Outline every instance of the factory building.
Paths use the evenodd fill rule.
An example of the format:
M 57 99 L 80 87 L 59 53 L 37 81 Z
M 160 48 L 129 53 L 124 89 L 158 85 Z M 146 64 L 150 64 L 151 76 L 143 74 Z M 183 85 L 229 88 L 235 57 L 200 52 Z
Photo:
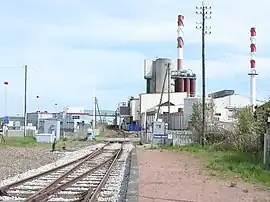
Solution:
M 139 95 L 140 104 L 141 122 L 140 120 L 142 128 L 146 128 L 146 123 L 149 123 L 153 121 L 156 117 L 160 102 L 161 101 L 161 104 L 159 114 L 169 113 L 168 112 L 168 93 L 164 93 L 161 100 L 161 95 L 162 94 L 158 93 L 146 94 L 144 93 Z M 183 111 L 184 105 L 184 98 L 188 95 L 184 92 L 173 92 L 175 93 L 170 93 L 170 111 L 171 113 Z
M 84 108 L 74 107 L 66 107 L 62 113 L 62 119 L 61 124 L 63 129 L 67 131 L 71 131 L 78 130 L 86 125 L 90 125 L 92 121 L 92 118 L 89 113 L 88 114 Z
M 175 61 L 168 59 L 164 58 L 160 58 L 154 61 L 152 60 L 145 60 L 144 63 L 144 77 L 146 80 L 146 93 L 160 93 L 162 92 L 163 84 L 164 83 L 164 91 L 168 93 L 168 83 L 166 78 L 165 83 L 164 81 L 164 77 L 165 79 L 167 69 L 167 65 L 170 64 L 171 71 L 176 69 Z M 174 92 L 174 80 L 170 79 L 171 81 L 170 92 Z
M 238 94 L 235 93 L 234 90 L 223 90 L 207 95 L 211 98 L 212 98 L 216 108 L 216 114 L 218 117 L 219 121 L 224 122 L 230 122 L 235 120 L 235 114 L 237 110 L 245 107 L 249 105 L 250 105 L 250 97 Z M 265 102 L 258 100 L 256 100 L 256 105 L 259 106 L 263 104 Z
M 37 128 L 43 126 L 44 121 L 50 119 L 55 119 L 60 121 L 60 126 L 62 130 L 69 131 L 80 130 L 80 128 L 88 126 L 90 127 L 92 123 L 93 119 L 93 110 L 85 110 L 84 108 L 76 107 L 67 107 L 61 112 L 55 113 L 51 113 L 46 111 L 42 112 L 40 111 L 29 113 L 27 113 L 27 119 L 28 125 L 34 126 Z M 112 111 L 106 110 L 102 110 L 100 111 L 101 115 L 100 117 L 98 113 L 96 113 L 97 120 L 95 121 L 100 122 L 108 122 L 112 121 L 114 117 L 112 117 Z
M 201 98 L 196 97 L 196 74 L 190 70 L 186 70 L 183 66 L 184 28 L 184 16 L 178 14 L 177 19 L 177 53 L 177 59 L 175 60 L 164 58 L 158 58 L 155 60 L 144 60 L 144 78 L 146 81 L 145 93 L 139 94 L 138 98 L 130 98 L 127 103 L 127 112 L 129 109 L 129 115 L 123 119 L 125 123 L 138 123 L 144 128 L 155 120 L 160 119 L 165 122 L 168 122 L 169 117 L 169 129 L 176 129 L 174 130 L 185 129 L 188 127 L 193 109 L 194 102 L 201 102 Z M 251 50 L 252 56 L 251 61 L 251 98 L 237 94 L 232 90 L 224 90 L 209 94 L 208 98 L 206 98 L 206 103 L 215 103 L 215 114 L 220 122 L 231 122 L 235 120 L 235 115 L 237 110 L 249 105 L 261 105 L 263 101 L 256 100 L 255 104 L 255 74 L 256 76 L 254 55 L 256 50 L 254 43 L 256 34 L 255 28 L 251 28 Z M 170 116 L 168 116 L 168 106 L 170 106 Z M 118 116 L 119 121 L 116 123 L 121 125 L 121 120 Z M 120 114 L 118 109 L 116 116 L 122 115 Z
M 145 93 L 139 94 L 138 98 L 130 98 L 127 103 L 130 113 L 130 117 L 126 119 L 125 123 L 134 123 L 139 124 L 143 130 L 147 125 L 152 123 L 153 121 L 157 119 L 157 113 L 159 108 L 159 115 L 158 119 L 167 122 L 169 117 L 170 129 L 173 130 L 182 130 L 188 128 L 190 120 L 190 115 L 192 114 L 193 108 L 194 103 L 201 102 L 201 98 L 197 97 L 187 97 L 187 92 L 171 92 L 170 95 L 170 103 L 168 101 L 168 93 L 164 93 L 161 100 L 161 93 Z M 215 107 L 215 114 L 218 120 L 222 123 L 230 123 L 235 121 L 235 115 L 238 110 L 249 105 L 250 105 L 250 98 L 236 93 L 232 90 L 224 90 L 215 92 L 208 95 L 208 98 L 206 98 L 206 103 L 213 103 Z M 264 103 L 263 101 L 257 100 L 257 104 L 258 106 Z M 170 104 L 170 112 L 170 116 L 168 116 L 168 104 Z
M 154 61 L 152 60 L 144 60 L 144 77 L 146 81 L 146 93 L 161 93 L 164 85 L 164 92 L 168 92 L 168 89 L 170 89 L 170 92 L 186 92 L 188 97 L 195 97 L 196 93 L 196 75 L 190 70 L 177 70 L 177 61 L 165 58 L 159 58 Z M 170 79 L 166 78 L 168 69 L 168 65 L 170 65 Z
M 45 120 L 49 119 L 53 119 L 54 117 L 53 113 L 50 113 L 46 111 L 43 112 L 39 111 L 35 111 L 37 112 L 33 112 L 27 113 L 27 122 L 29 126 L 35 126 L 38 131 L 43 124 Z

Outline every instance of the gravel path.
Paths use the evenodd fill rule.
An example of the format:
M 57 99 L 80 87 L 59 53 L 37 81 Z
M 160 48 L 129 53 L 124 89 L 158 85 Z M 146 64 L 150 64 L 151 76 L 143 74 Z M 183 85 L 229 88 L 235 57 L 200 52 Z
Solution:
M 179 152 L 156 150 L 148 150 L 141 147 L 137 149 L 140 176 L 139 199 L 140 202 L 169 202 L 178 201 L 187 202 L 191 201 L 208 202 L 263 202 L 270 201 L 270 193 L 265 191 L 264 192 L 247 183 L 238 182 L 236 187 L 231 187 L 231 181 L 224 181 L 216 179 L 203 169 L 199 159 L 185 153 Z
M 35 168 L 51 163 L 63 156 L 58 153 L 52 153 L 48 150 L 50 149 L 38 148 L 21 148 L 4 147 L 0 148 L 0 181 L 7 178 L 26 171 Z

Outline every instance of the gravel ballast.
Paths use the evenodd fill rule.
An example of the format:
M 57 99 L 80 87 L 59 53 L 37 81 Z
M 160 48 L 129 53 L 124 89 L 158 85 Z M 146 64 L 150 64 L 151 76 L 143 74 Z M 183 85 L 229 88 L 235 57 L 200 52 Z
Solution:
M 130 157 L 131 159 L 130 151 L 134 148 L 132 144 L 125 144 L 123 147 L 123 151 L 121 152 L 121 156 L 117 159 L 116 163 L 109 176 L 108 180 L 105 185 L 103 191 L 99 194 L 98 201 L 108 201 L 119 202 L 125 201 L 127 191 L 128 187 L 130 164 Z M 90 146 L 80 150 L 72 152 L 66 152 L 65 154 L 61 153 L 49 153 L 49 155 L 53 154 L 57 156 L 56 158 L 62 157 L 62 158 L 54 162 L 38 168 L 34 169 L 28 171 L 13 177 L 7 179 L 0 182 L 0 187 L 14 182 L 45 171 L 67 163 L 74 160 L 79 158 L 99 148 L 105 144 L 98 144 L 96 145 Z M 114 144 L 107 146 L 106 149 L 119 149 L 122 145 L 118 143 L 114 143 Z M 0 200 L 13 199 L 8 197 L 0 197 Z M 45 154 L 42 155 L 45 156 Z
M 0 181 L 7 178 L 26 171 L 51 163 L 57 160 L 63 156 L 63 154 L 59 153 L 53 153 L 48 150 L 50 149 L 40 148 L 24 148 L 6 147 L 2 147 L 4 148 L 0 148 Z
M 128 170 L 130 165 L 129 162 L 130 152 L 133 148 L 133 144 L 126 144 L 123 146 L 123 150 L 120 157 L 116 162 L 115 166 L 110 174 L 108 179 L 103 190 L 99 195 L 99 196 L 97 201 L 104 202 L 102 201 L 120 202 L 125 201 L 126 194 L 127 190 L 128 173 L 127 168 Z M 115 148 L 117 148 L 117 144 L 115 144 Z
M 32 155 L 29 155 L 31 159 L 32 160 L 25 161 L 27 165 L 23 171 L 23 169 L 22 160 L 17 160 L 20 169 L 16 168 L 11 167 L 14 162 L 14 161 L 10 160 L 9 164 L 11 169 L 10 170 L 14 169 L 16 170 L 17 169 L 17 172 L 13 172 L 12 176 L 14 176 L 7 179 L 3 180 L 0 182 L 0 186 L 3 186 L 28 177 L 34 175 L 38 174 L 45 171 L 49 170 L 67 163 L 72 161 L 92 152 L 94 150 L 103 146 L 105 144 L 95 144 L 97 145 L 90 146 L 77 151 L 71 152 L 53 152 L 53 153 L 46 150 L 44 150 L 38 154 L 40 156 L 37 156 L 37 154 L 36 150 L 32 150 L 33 156 L 36 156 L 36 159 L 40 158 L 39 159 L 40 164 L 36 163 L 35 164 L 31 166 L 32 162 L 38 160 L 32 159 Z M 54 157 L 51 156 L 56 156 L 54 160 L 53 158 L 50 162 L 48 160 L 45 164 L 46 158 L 47 160 Z M 1 179 L 9 177 L 6 173 L 5 175 L 1 173 L 4 177 Z M 1 166 L 0 171 L 2 170 L 5 171 Z M 12 148 L 8 148 L 8 150 L 10 149 Z M 22 173 L 20 174 L 17 173 Z M 17 175 L 14 174 L 19 174 Z

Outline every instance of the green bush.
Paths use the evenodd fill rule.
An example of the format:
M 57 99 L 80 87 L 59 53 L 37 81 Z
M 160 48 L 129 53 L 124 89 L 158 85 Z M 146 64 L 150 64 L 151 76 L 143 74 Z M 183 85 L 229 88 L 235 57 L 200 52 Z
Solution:
M 215 115 L 215 105 L 212 103 L 207 103 L 205 107 L 206 124 L 205 131 L 205 143 L 209 145 L 216 144 L 220 149 L 223 148 L 226 150 L 231 149 L 239 151 L 256 152 L 261 152 L 263 147 L 263 137 L 266 129 L 265 114 L 264 110 L 258 108 L 256 112 L 256 118 L 254 118 L 254 115 L 249 106 L 241 109 L 236 110 L 236 122 L 232 126 L 232 130 L 226 130 L 221 128 L 217 119 Z M 192 130 L 202 136 L 202 102 L 196 102 L 193 106 L 193 111 L 191 115 L 191 122 Z
M 262 138 L 264 134 L 266 125 L 263 113 L 259 112 L 257 112 L 257 118 L 255 119 L 250 107 L 245 107 L 237 112 L 236 116 L 236 120 L 234 132 L 230 137 L 229 135 L 229 140 L 233 145 L 236 150 L 241 151 L 254 152 L 258 152 L 262 151 L 263 146 L 261 137 Z

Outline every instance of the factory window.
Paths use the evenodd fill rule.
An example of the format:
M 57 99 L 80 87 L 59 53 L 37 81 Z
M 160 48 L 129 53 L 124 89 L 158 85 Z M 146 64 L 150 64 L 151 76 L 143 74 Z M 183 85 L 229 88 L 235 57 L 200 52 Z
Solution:
M 80 116 L 72 116 L 72 119 L 80 119 Z

